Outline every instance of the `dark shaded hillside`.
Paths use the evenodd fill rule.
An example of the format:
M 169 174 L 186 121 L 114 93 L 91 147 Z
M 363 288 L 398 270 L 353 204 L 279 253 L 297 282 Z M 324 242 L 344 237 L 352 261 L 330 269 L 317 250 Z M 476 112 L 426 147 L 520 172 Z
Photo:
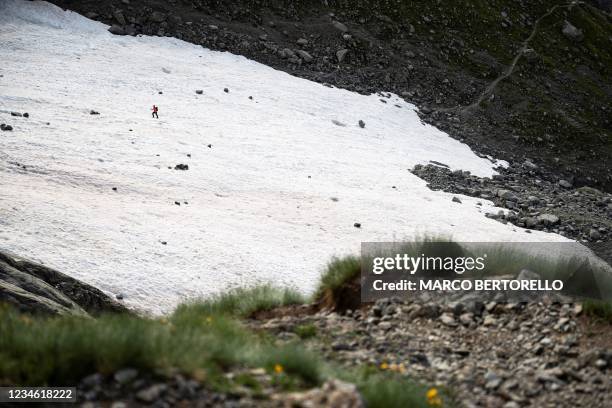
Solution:
M 612 192 L 612 85 L 609 77 L 612 64 L 611 28 L 608 1 L 567 3 L 553 0 L 511 1 L 460 0 L 451 2 L 415 2 L 370 0 L 342 1 L 236 1 L 52 0 L 56 4 L 115 26 L 119 33 L 175 36 L 216 50 L 228 50 L 302 77 L 361 92 L 392 91 L 422 107 L 423 118 L 470 144 L 477 151 L 520 163 L 530 159 L 547 169 L 552 182 L 561 177 L 578 186 L 586 184 Z

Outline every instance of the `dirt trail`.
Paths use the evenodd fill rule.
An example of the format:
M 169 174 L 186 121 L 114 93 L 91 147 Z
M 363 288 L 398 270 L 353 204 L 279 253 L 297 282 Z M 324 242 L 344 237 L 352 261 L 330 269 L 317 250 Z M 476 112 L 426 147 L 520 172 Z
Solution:
M 529 44 L 538 32 L 539 26 L 542 20 L 554 13 L 557 10 L 561 8 L 567 8 L 571 10 L 574 6 L 584 4 L 583 2 L 574 2 L 574 1 L 568 4 L 558 5 L 553 7 L 535 21 L 533 29 L 528 37 L 523 42 L 519 50 L 513 59 L 510 65 L 505 69 L 503 73 L 491 82 L 473 103 L 460 109 L 463 111 L 468 111 L 478 106 L 493 93 L 499 83 L 513 74 L 515 68 L 521 58 L 529 48 Z

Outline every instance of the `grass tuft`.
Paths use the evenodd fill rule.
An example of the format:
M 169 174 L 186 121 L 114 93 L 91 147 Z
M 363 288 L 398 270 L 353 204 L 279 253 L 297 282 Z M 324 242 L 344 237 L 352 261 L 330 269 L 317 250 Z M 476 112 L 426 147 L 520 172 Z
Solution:
M 130 367 L 146 372 L 171 373 L 177 369 L 184 374 L 205 382 L 207 387 L 224 392 L 231 392 L 233 386 L 247 386 L 259 393 L 261 386 L 253 377 L 243 373 L 233 384 L 223 374 L 231 369 L 264 368 L 272 375 L 273 384 L 283 390 L 289 391 L 312 388 L 331 378 L 341 378 L 355 382 L 369 407 L 425 407 L 424 389 L 406 378 L 374 371 L 371 375 L 358 374 L 357 369 L 347 369 L 324 362 L 320 356 L 295 343 L 279 346 L 272 341 L 247 330 L 236 320 L 226 315 L 203 314 L 193 306 L 183 307 L 168 319 L 154 319 L 125 315 L 104 315 L 94 319 L 70 316 L 50 317 L 25 315 L 8 306 L 0 306 L 0 385 L 36 385 L 73 386 L 86 376 L 95 372 L 109 375 L 121 368 Z M 314 334 L 313 326 L 305 325 L 301 330 L 306 337 Z
M 334 292 L 344 284 L 351 281 L 360 276 L 361 270 L 361 262 L 359 257 L 353 256 L 348 256 L 341 258 L 333 258 L 331 262 L 328 265 L 325 271 L 321 276 L 319 285 L 315 293 L 314 298 L 316 299 L 320 297 L 327 291 Z
M 317 332 L 317 328 L 315 325 L 311 324 L 304 324 L 296 327 L 295 326 L 294 332 L 302 339 L 306 339 L 311 338 L 316 336 Z
M 241 288 L 234 289 L 222 294 L 216 295 L 208 299 L 184 304 L 178 307 L 175 313 L 175 318 L 181 319 L 185 316 L 192 316 L 223 315 L 237 317 L 247 317 L 258 311 L 269 310 L 278 307 L 290 305 L 306 303 L 306 298 L 299 293 L 291 289 L 282 289 L 276 288 L 270 285 L 264 285 L 245 289 Z
M 612 324 L 612 303 L 610 302 L 592 300 L 588 300 L 583 303 L 583 308 L 586 315 L 603 321 L 607 323 Z
M 391 379 L 386 376 L 379 375 L 371 377 L 359 384 L 358 387 L 363 397 L 367 402 L 367 406 L 374 408 L 407 407 L 424 408 L 430 406 L 427 401 L 426 397 L 427 389 L 406 379 L 398 378 Z
M 233 367 L 242 366 L 257 368 L 282 364 L 297 383 L 316 385 L 321 378 L 319 361 L 315 355 L 296 346 L 277 346 L 246 330 L 239 322 L 222 315 L 203 315 L 196 309 L 182 308 L 179 319 L 176 314 L 169 319 L 152 319 L 135 316 L 102 316 L 96 319 L 73 317 L 43 317 L 24 315 L 9 307 L 1 307 L 0 315 L 0 377 L 18 385 L 73 385 L 84 377 L 94 372 L 109 374 L 123 367 L 131 367 L 145 371 L 159 371 L 175 369 L 188 373 L 204 370 L 208 381 L 213 385 L 222 381 L 221 373 Z
M 362 367 L 348 373 L 339 373 L 338 377 L 356 385 L 364 400 L 368 408 L 402 408 L 407 407 L 422 408 L 436 406 L 429 404 L 433 401 L 428 401 L 427 393 L 431 388 L 415 382 L 407 376 L 395 373 L 381 372 L 379 368 L 371 365 Z M 455 405 L 446 392 L 440 392 L 439 395 L 441 406 L 450 407 Z

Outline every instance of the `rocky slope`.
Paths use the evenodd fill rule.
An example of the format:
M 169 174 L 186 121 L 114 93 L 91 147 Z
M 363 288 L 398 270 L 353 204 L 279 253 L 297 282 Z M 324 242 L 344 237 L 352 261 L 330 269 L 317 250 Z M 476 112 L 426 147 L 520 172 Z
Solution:
M 424 120 L 435 124 L 457 138 L 465 141 L 478 151 L 520 163 L 530 159 L 547 171 L 578 186 L 589 185 L 608 191 L 612 189 L 610 162 L 612 156 L 610 67 L 612 63 L 609 2 L 565 2 L 550 0 L 508 2 L 461 1 L 452 4 L 370 0 L 352 1 L 206 1 L 108 0 L 100 1 L 53 0 L 56 4 L 113 25 L 112 31 L 118 34 L 138 34 L 174 36 L 209 48 L 237 53 L 298 76 L 361 92 L 393 91 L 421 105 Z
M 323 312 L 312 314 L 307 308 L 269 315 L 264 319 L 250 321 L 252 328 L 276 335 L 280 343 L 294 341 L 310 332 L 307 342 L 311 348 L 321 351 L 330 359 L 354 366 L 372 365 L 383 371 L 391 371 L 443 387 L 452 387 L 458 406 L 473 407 L 479 406 L 512 408 L 524 406 L 545 407 L 606 407 L 612 394 L 612 351 L 609 336 L 611 326 L 599 324 L 582 315 L 582 306 L 544 302 L 528 304 L 498 303 L 494 301 L 483 303 L 479 299 L 443 305 L 436 301 L 406 301 L 383 299 L 368 307 L 342 314 Z
M 542 172 L 539 167 L 529 160 L 519 166 L 500 169 L 500 174 L 491 178 L 480 178 L 463 171 L 452 172 L 442 163 L 438 163 L 415 167 L 412 172 L 428 182 L 430 188 L 494 201 L 496 205 L 507 210 L 496 213 L 489 213 L 485 215 L 504 223 L 510 223 L 526 229 L 529 234 L 533 229 L 556 233 L 581 242 L 588 246 L 603 259 L 612 265 L 612 194 L 603 192 L 597 189 L 585 186 L 577 188 L 568 181 L 552 179 Z M 455 196 L 454 201 L 462 205 L 461 199 Z
M 128 311 L 124 307 L 97 289 L 55 270 L 8 253 L 0 251 L 0 303 L 7 303 L 17 307 L 20 311 L 51 314 L 96 315 L 103 312 L 123 312 Z
M 290 306 L 262 312 L 244 321 L 247 326 L 263 335 L 275 338 L 278 345 L 301 344 L 323 355 L 327 360 L 348 368 L 362 369 L 414 379 L 444 392 L 439 406 L 478 407 L 606 407 L 612 395 L 612 346 L 610 342 L 611 326 L 584 314 L 581 304 L 560 304 L 548 301 L 524 304 L 466 299 L 445 304 L 435 300 L 415 300 L 383 299 L 355 310 L 338 313 L 328 309 L 320 310 L 314 305 Z M 109 374 L 94 373 L 78 383 L 79 399 L 86 408 L 105 406 L 113 401 L 116 407 L 129 405 L 231 407 L 364 407 L 363 400 L 353 384 L 331 379 L 319 387 L 294 393 L 282 392 L 274 374 L 262 369 L 232 369 L 224 374 L 231 392 L 211 391 L 203 379 L 187 377 L 177 372 L 143 372 L 128 367 Z M 250 379 L 248 383 L 240 381 L 246 377 Z

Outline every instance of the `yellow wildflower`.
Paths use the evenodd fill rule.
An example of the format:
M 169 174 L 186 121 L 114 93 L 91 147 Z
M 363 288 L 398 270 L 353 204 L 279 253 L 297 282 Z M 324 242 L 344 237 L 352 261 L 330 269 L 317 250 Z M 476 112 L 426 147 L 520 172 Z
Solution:
M 385 370 L 389 369 L 389 365 L 385 362 L 384 362 L 380 364 L 380 369 Z
M 427 392 L 426 396 L 428 405 L 437 407 L 441 407 L 442 405 L 442 401 L 436 388 L 432 387 Z
M 277 374 L 282 374 L 284 371 L 284 369 L 282 365 L 280 364 L 275 364 L 274 367 L 274 372 Z

